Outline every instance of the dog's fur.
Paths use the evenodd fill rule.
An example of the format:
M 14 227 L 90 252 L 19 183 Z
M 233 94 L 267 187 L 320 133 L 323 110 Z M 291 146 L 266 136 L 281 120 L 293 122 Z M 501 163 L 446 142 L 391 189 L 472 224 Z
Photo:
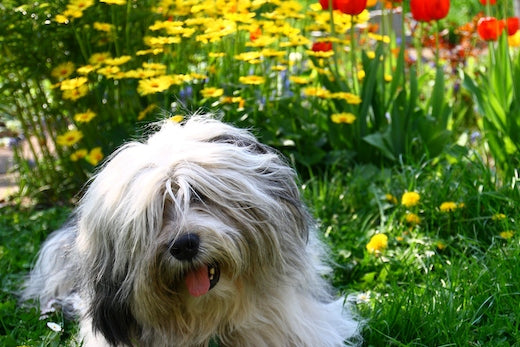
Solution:
M 274 150 L 260 143 L 250 133 L 205 116 L 193 116 L 182 126 L 168 120 L 145 142 L 130 142 L 115 152 L 92 180 L 69 224 L 52 234 L 43 246 L 23 293 L 24 300 L 38 299 L 43 312 L 58 305 L 68 316 L 80 319 L 80 338 L 86 346 L 207 346 L 213 338 L 223 346 L 338 346 L 358 340 L 358 324 L 344 307 L 344 298 L 334 298 L 323 276 L 329 268 L 323 263 L 325 248 L 317 237 L 313 220 L 301 200 L 294 172 Z M 195 235 L 200 242 L 190 254 L 174 255 L 177 241 L 187 235 Z M 213 274 L 212 288 L 207 289 L 206 268 Z

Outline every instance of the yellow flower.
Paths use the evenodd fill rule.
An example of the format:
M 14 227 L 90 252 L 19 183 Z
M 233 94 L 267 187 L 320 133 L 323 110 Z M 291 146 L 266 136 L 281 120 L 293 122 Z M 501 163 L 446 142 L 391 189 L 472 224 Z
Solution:
M 158 106 L 155 104 L 149 104 L 144 110 L 140 111 L 138 115 L 137 120 L 142 120 L 153 110 Z
M 118 66 L 123 64 L 131 60 L 131 56 L 125 55 L 123 56 L 122 56 L 114 58 L 109 58 L 105 59 L 104 63 L 108 65 L 113 65 Z
M 344 124 L 351 124 L 356 120 L 356 116 L 354 114 L 350 113 L 335 113 L 337 114 L 332 114 L 331 117 L 332 122 L 339 124 L 343 123 Z
M 421 219 L 417 214 L 409 212 L 409 213 L 406 214 L 405 219 L 407 223 L 412 225 L 416 225 L 421 223 Z
M 92 6 L 93 4 L 94 6 L 94 0 L 71 0 L 68 5 L 68 6 L 76 8 L 82 11 L 83 11 Z
M 359 104 L 363 101 L 362 100 L 359 96 L 348 92 L 335 92 L 337 93 L 332 93 L 330 94 L 330 98 L 337 99 L 342 99 L 346 101 L 347 103 L 352 104 Z
M 396 198 L 396 197 L 391 194 L 385 194 L 385 199 L 389 202 L 393 204 L 397 204 L 398 202 Z
M 111 5 L 109 4 L 118 5 L 124 5 L 126 4 L 126 0 L 99 0 L 100 2 L 105 3 Z
M 101 147 L 95 147 L 89 152 L 85 159 L 92 165 L 95 166 L 103 159 L 104 155 L 103 155 Z
M 446 202 L 443 202 L 439 207 L 440 211 L 443 212 L 452 212 L 456 210 L 458 206 L 457 207 L 457 203 L 450 201 Z
M 323 88 L 312 87 L 308 87 L 303 89 L 303 94 L 307 96 L 313 96 L 322 98 L 326 98 L 330 97 L 331 94 L 327 89 Z
M 172 79 L 168 76 L 162 76 L 158 77 L 141 80 L 138 82 L 138 86 L 137 90 L 139 94 L 143 96 L 164 91 L 168 89 L 172 84 Z
M 223 57 L 227 54 L 223 52 L 209 52 L 209 57 L 214 58 L 218 58 Z
M 112 57 L 111 56 L 110 53 L 106 52 L 102 52 L 102 53 L 93 53 L 89 59 L 89 63 L 93 65 L 97 65 L 106 62 L 104 61 Z
M 446 244 L 441 241 L 438 241 L 436 244 L 437 249 L 441 251 L 445 249 L 446 248 Z
M 492 220 L 497 221 L 506 219 L 506 215 L 502 213 L 498 213 L 492 216 Z
M 95 70 L 95 67 L 91 65 L 85 65 L 80 67 L 76 70 L 78 74 L 83 75 L 87 75 L 91 72 Z
M 171 121 L 176 123 L 180 123 L 184 120 L 184 116 L 182 115 L 177 115 L 170 117 L 170 119 Z
M 71 90 L 76 89 L 84 85 L 88 80 L 86 77 L 78 77 L 73 79 L 63 80 L 61 83 L 60 89 L 63 90 Z
M 330 50 L 331 51 L 317 51 L 307 50 L 306 52 L 308 56 L 310 56 L 320 58 L 328 58 L 333 56 L 334 55 L 334 51 Z
M 208 87 L 206 88 L 205 88 L 200 91 L 201 95 L 205 98 L 216 98 L 222 96 L 224 91 L 222 88 Z
M 83 113 L 78 113 L 74 116 L 74 120 L 79 123 L 87 123 L 91 121 L 96 115 L 96 113 L 92 111 L 90 109 Z
M 384 77 L 385 82 L 391 82 L 393 78 L 392 75 L 388 74 L 385 74 Z
M 57 79 L 64 79 L 69 77 L 73 72 L 75 67 L 74 63 L 70 62 L 65 62 L 55 67 L 51 72 L 51 76 Z
M 514 236 L 514 232 L 510 230 L 506 231 L 500 232 L 499 236 L 505 239 L 510 239 Z
M 372 236 L 369 242 L 367 243 L 366 248 L 367 249 L 369 253 L 373 253 L 378 254 L 385 250 L 387 248 L 388 244 L 388 237 L 384 234 L 379 233 L 381 234 L 376 234 Z
M 86 157 L 88 153 L 86 149 L 79 149 L 70 155 L 70 156 L 71 161 L 75 161 L 74 162 Z
M 360 81 L 364 79 L 366 75 L 365 71 L 363 70 L 358 70 L 357 75 L 358 80 L 360 80 Z
M 515 34 L 508 36 L 508 43 L 510 47 L 520 47 L 520 30 L 515 33 Z
M 68 17 L 62 14 L 59 14 L 54 17 L 55 21 L 60 24 L 68 24 L 69 22 L 69 21 Z
M 401 200 L 401 204 L 405 206 L 406 207 L 412 207 L 418 204 L 420 199 L 420 195 L 416 192 L 405 192 L 402 196 Z
M 96 30 L 109 33 L 113 31 L 114 27 L 112 24 L 108 23 L 94 22 L 93 24 L 93 28 Z
M 292 82 L 296 84 L 308 84 L 310 81 L 309 77 L 305 76 L 290 76 L 289 79 Z
M 82 132 L 78 130 L 70 130 L 68 131 L 62 135 L 58 135 L 56 139 L 57 144 L 61 146 L 71 146 L 78 142 L 83 136 Z
M 74 89 L 64 90 L 62 95 L 63 99 L 75 101 L 84 96 L 88 93 L 89 89 L 87 84 L 79 86 L 79 87 Z
M 239 81 L 244 84 L 253 85 L 259 85 L 264 83 L 265 82 L 265 78 L 261 76 L 254 75 L 251 75 L 247 76 L 243 76 L 239 77 Z

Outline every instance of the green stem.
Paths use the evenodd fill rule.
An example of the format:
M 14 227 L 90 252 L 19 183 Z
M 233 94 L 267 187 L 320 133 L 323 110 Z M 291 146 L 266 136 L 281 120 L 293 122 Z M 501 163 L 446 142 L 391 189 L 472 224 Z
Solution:
M 354 17 L 354 14 L 350 16 L 351 21 L 350 34 L 350 47 L 351 69 L 351 74 L 352 74 L 351 78 L 353 82 L 353 93 L 357 94 L 358 92 L 358 87 L 357 70 L 356 61 L 355 46 L 354 42 L 355 38 Z

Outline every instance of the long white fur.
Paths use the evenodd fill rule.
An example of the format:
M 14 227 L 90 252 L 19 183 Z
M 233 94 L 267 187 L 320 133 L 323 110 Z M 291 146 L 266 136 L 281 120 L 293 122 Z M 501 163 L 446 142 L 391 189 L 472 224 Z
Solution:
M 167 121 L 144 142 L 131 142 L 115 152 L 92 180 L 70 223 L 50 236 L 44 245 L 24 290 L 23 300 L 38 299 L 43 311 L 58 306 L 69 316 L 80 319 L 80 338 L 86 346 L 207 346 L 212 338 L 223 346 L 338 346 L 360 344 L 359 324 L 344 306 L 344 297 L 335 297 L 323 277 L 330 270 L 326 263 L 326 248 L 316 235 L 315 225 L 300 198 L 294 172 L 276 152 L 261 144 L 250 133 L 205 116 L 193 116 L 183 126 Z M 221 268 L 220 282 L 202 297 L 189 296 L 182 278 L 190 268 L 217 261 Z M 182 262 L 171 256 L 169 247 L 178 237 L 195 231 L 201 238 L 200 252 L 192 262 Z

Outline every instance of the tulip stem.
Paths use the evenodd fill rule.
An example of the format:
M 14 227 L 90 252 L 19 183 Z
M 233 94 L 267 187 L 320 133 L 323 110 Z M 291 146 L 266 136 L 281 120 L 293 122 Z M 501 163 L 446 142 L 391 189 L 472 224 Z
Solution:
M 353 86 L 353 93 L 357 93 L 358 90 L 357 85 L 357 70 L 356 61 L 355 48 L 354 39 L 355 41 L 354 15 L 349 16 L 351 20 L 350 35 L 350 46 L 351 68 L 351 72 L 352 76 L 351 76 L 353 83 L 352 88 Z
M 337 47 L 338 45 L 335 39 L 336 36 L 335 33 L 334 15 L 333 10 L 333 0 L 328 0 L 329 6 L 328 5 L 330 17 L 330 34 L 333 39 L 331 41 L 333 49 L 333 61 L 335 73 L 336 74 L 334 75 L 339 77 L 339 71 L 337 57 Z

